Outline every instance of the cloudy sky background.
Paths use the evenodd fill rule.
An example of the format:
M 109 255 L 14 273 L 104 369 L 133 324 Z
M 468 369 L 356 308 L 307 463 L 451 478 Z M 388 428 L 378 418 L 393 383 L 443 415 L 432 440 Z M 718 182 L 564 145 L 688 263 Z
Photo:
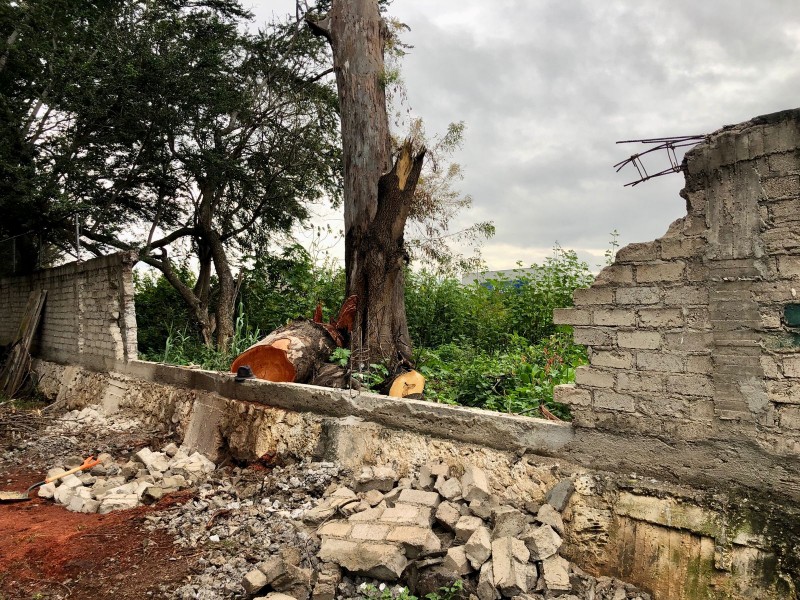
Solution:
M 673 220 L 686 214 L 684 202 L 678 195 L 684 179 L 676 173 L 629 188 L 622 186 L 637 177 L 631 166 L 618 173 L 611 166 L 643 148 L 614 144 L 618 140 L 708 133 L 758 115 L 800 106 L 800 13 L 796 0 L 705 0 L 635 1 L 593 0 L 394 0 L 390 13 L 412 28 L 403 39 L 414 47 L 401 65 L 412 113 L 424 119 L 428 133 L 445 132 L 448 122 L 466 121 L 464 148 L 453 158 L 464 167 L 463 193 L 473 196 L 474 206 L 453 228 L 484 220 L 494 220 L 496 236 L 484 244 L 483 256 L 491 269 L 512 268 L 516 262 L 540 262 L 556 243 L 575 250 L 593 266 L 601 263 L 613 229 L 619 230 L 622 245 L 661 236 Z M 294 10 L 294 0 L 253 0 L 257 24 Z M 651 173 L 670 166 L 660 154 L 645 162 Z

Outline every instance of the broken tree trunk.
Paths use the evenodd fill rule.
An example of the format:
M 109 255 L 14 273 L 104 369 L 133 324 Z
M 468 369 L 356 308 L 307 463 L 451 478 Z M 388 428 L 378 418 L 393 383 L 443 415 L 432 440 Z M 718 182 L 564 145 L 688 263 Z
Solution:
M 408 259 L 404 244 L 403 233 L 425 154 L 424 148 L 414 149 L 409 141 L 404 144 L 393 164 L 385 94 L 386 76 L 383 53 L 390 32 L 380 14 L 377 0 L 333 0 L 329 13 L 324 20 L 308 23 L 314 32 L 327 38 L 332 48 L 340 107 L 343 147 L 346 291 L 348 295 L 357 295 L 359 300 L 351 346 L 354 370 L 373 363 L 384 363 L 392 373 L 400 365 L 410 362 L 411 348 L 404 304 L 404 269 Z
M 310 381 L 317 367 L 327 361 L 330 355 L 337 346 L 333 338 L 321 324 L 306 320 L 298 320 L 276 330 L 238 356 L 231 366 L 231 371 L 235 373 L 240 366 L 249 365 L 256 377 L 267 381 L 304 383 Z

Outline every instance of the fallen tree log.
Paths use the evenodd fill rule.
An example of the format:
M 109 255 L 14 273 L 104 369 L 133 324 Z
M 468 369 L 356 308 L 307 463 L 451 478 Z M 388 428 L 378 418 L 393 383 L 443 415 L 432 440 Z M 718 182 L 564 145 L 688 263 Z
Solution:
M 342 347 L 349 337 L 357 304 L 357 297 L 351 296 L 343 304 L 337 318 L 329 323 L 322 323 L 322 307 L 318 304 L 313 321 L 301 319 L 292 322 L 276 330 L 238 356 L 231 365 L 231 371 L 236 373 L 239 367 L 249 365 L 256 378 L 274 382 L 308 383 L 317 376 L 319 371 L 327 361 L 334 349 Z M 324 376 L 334 383 L 338 381 L 333 372 L 327 371 Z
M 425 377 L 416 370 L 410 370 L 400 374 L 393 380 L 388 393 L 388 396 L 402 398 L 416 396 L 420 396 L 423 392 L 425 384 Z
M 311 380 L 316 368 L 327 361 L 330 355 L 337 346 L 336 342 L 323 325 L 306 320 L 298 320 L 276 330 L 238 356 L 231 366 L 231 371 L 235 373 L 239 366 L 249 365 L 256 377 L 267 381 L 305 383 Z

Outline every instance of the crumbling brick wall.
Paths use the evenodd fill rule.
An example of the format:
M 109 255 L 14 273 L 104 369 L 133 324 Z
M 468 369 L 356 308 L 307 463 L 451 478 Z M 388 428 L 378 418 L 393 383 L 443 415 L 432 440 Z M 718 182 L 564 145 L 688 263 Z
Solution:
M 78 364 L 93 367 L 105 367 L 117 360 L 126 360 L 137 356 L 136 322 L 133 295 L 132 269 L 137 257 L 132 253 L 120 253 L 79 263 L 75 262 L 51 269 L 46 269 L 27 276 L 0 278 L 0 344 L 8 344 L 15 337 L 31 290 L 48 290 L 41 323 L 34 341 L 33 354 L 44 359 L 61 363 Z
M 576 385 L 557 388 L 556 399 L 571 405 L 577 428 L 662 438 L 667 454 L 677 441 L 697 442 L 726 441 L 732 454 L 718 445 L 717 456 L 707 456 L 708 461 L 736 461 L 737 448 L 748 447 L 756 454 L 796 458 L 800 453 L 800 260 L 800 109 L 768 115 L 715 132 L 685 156 L 686 185 L 680 194 L 687 202 L 687 215 L 673 223 L 663 237 L 651 242 L 632 244 L 620 250 L 614 263 L 603 270 L 591 288 L 575 291 L 575 308 L 556 311 L 556 321 L 574 326 L 575 342 L 589 346 L 590 365 L 577 370 Z M 776 489 L 788 482 L 793 494 L 799 490 L 796 469 L 785 464 L 771 475 Z M 742 465 L 745 470 L 767 468 L 751 456 Z M 691 467 L 713 468 L 693 459 Z

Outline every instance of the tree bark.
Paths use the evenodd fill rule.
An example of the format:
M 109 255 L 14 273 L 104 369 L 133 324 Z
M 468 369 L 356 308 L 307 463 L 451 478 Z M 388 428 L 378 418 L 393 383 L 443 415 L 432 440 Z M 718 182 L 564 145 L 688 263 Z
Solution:
M 404 245 L 403 234 L 413 193 L 422 167 L 425 150 L 415 151 L 407 141 L 393 165 L 384 87 L 386 79 L 383 52 L 389 31 L 380 15 L 377 0 L 333 0 L 329 16 L 310 26 L 316 33 L 327 37 L 332 47 L 340 107 L 344 163 L 344 201 L 346 296 L 358 295 L 358 309 L 352 337 L 353 370 L 373 362 L 386 364 L 391 372 L 400 364 L 410 361 L 411 349 L 404 303 L 404 268 L 408 259 Z

